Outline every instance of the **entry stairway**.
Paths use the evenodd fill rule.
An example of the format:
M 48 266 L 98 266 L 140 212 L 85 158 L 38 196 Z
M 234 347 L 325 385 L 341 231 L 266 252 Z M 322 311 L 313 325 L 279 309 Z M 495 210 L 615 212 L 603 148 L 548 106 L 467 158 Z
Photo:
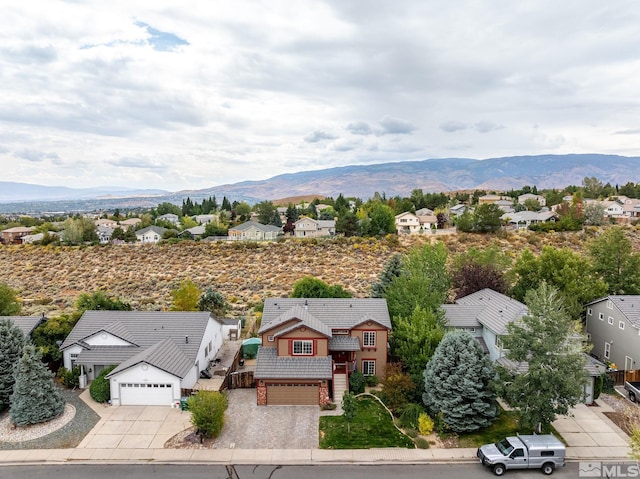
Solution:
M 347 381 L 347 374 L 334 374 L 333 383 L 333 395 L 334 401 L 339 408 L 342 404 L 342 399 L 344 391 L 348 390 Z

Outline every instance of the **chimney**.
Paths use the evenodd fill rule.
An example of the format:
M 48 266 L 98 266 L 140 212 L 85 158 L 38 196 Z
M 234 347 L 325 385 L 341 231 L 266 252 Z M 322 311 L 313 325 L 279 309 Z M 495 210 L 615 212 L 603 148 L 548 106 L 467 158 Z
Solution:
M 186 334 L 185 336 L 185 343 L 188 344 L 189 342 L 189 338 Z

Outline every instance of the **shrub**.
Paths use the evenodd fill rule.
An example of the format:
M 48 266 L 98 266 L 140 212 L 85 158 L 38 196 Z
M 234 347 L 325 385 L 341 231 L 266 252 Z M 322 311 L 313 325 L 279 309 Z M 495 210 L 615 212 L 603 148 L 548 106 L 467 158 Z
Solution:
M 425 413 L 421 413 L 418 419 L 418 427 L 421 435 L 430 435 L 434 428 L 434 421 Z
M 422 449 L 429 449 L 430 446 L 429 441 L 422 437 L 418 437 L 414 439 L 414 442 L 417 448 Z
M 373 387 L 377 386 L 379 382 L 379 380 L 377 376 L 375 375 L 368 375 L 370 376 L 365 376 L 365 382 L 366 386 Z
M 615 382 L 612 377 L 607 374 L 608 373 L 603 373 L 602 376 L 602 391 L 608 394 L 614 394 L 615 392 Z
M 349 381 L 350 391 L 355 394 L 360 394 L 364 392 L 365 386 L 365 377 L 362 373 L 358 371 L 354 371 L 349 377 Z
M 413 428 L 408 428 L 405 430 L 405 434 L 409 437 L 413 439 L 417 438 L 419 434 L 419 431 Z
M 208 438 L 214 438 L 218 436 L 222 430 L 224 423 L 224 413 L 228 405 L 227 396 L 221 392 L 215 391 L 201 391 L 188 399 L 188 409 L 192 412 L 191 421 L 201 435 Z
M 593 400 L 595 401 L 599 397 L 602 392 L 603 386 L 603 379 L 602 374 L 594 379 L 594 385 Z
M 90 386 L 90 395 L 96 402 L 100 403 L 104 403 L 110 400 L 110 384 L 109 380 L 104 377 L 113 370 L 117 365 L 112 365 L 102 370 L 96 378 L 92 382 Z
M 382 382 L 382 391 L 380 396 L 384 403 L 393 411 L 399 411 L 404 406 L 409 403 L 414 396 L 416 387 L 414 382 L 409 374 L 403 372 L 401 366 L 396 363 L 391 363 L 387 365 L 385 378 Z
M 414 403 L 409 403 L 404 406 L 400 409 L 400 413 L 399 420 L 402 427 L 409 428 L 417 429 L 419 424 L 419 417 L 424 414 L 424 410 L 421 405 Z
M 77 366 L 70 370 L 63 367 L 58 370 L 58 376 L 61 380 L 63 385 L 70 389 L 79 387 L 80 367 Z

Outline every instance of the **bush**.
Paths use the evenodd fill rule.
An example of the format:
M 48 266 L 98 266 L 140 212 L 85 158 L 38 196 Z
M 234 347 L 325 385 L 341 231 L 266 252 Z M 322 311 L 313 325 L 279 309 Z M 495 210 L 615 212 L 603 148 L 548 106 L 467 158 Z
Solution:
M 350 391 L 355 394 L 360 394 L 364 392 L 365 388 L 365 377 L 362 373 L 358 371 L 354 371 L 349 377 L 349 381 Z
M 71 389 L 79 387 L 80 367 L 76 366 L 71 371 L 63 367 L 58 370 L 58 377 L 60 378 L 63 385 L 68 388 Z
M 602 376 L 602 392 L 609 394 L 614 394 L 615 392 L 615 382 L 607 373 L 603 373 Z
M 370 376 L 365 376 L 365 382 L 366 386 L 373 387 L 377 386 L 379 382 L 379 380 L 377 376 L 375 375 L 368 375 Z
M 418 427 L 421 435 L 430 435 L 434 428 L 434 421 L 425 413 L 421 413 L 418 419 Z
M 417 438 L 419 434 L 419 431 L 413 428 L 408 428 L 405 430 L 405 434 L 409 437 L 413 439 Z
M 201 391 L 188 399 L 188 408 L 191 412 L 191 422 L 197 429 L 199 434 L 207 438 L 214 438 L 218 436 L 222 430 L 224 423 L 224 413 L 227 408 L 228 404 L 227 396 L 221 392 L 215 391 Z
M 429 441 L 422 437 L 418 437 L 414 439 L 414 442 L 417 448 L 422 449 L 429 449 L 430 446 Z
M 100 403 L 104 403 L 110 400 L 110 381 L 104 377 L 113 370 L 117 365 L 112 365 L 102 370 L 96 378 L 92 382 L 90 386 L 90 395 L 96 402 Z
M 402 407 L 400 410 L 399 422 L 402 427 L 409 428 L 417 429 L 419 424 L 419 418 L 421 414 L 424 414 L 424 410 L 422 406 L 418 404 L 413 403 L 409 403 Z
M 416 385 L 409 374 L 403 372 L 401 366 L 396 363 L 391 363 L 387 365 L 385 378 L 382 382 L 382 391 L 380 396 L 384 403 L 393 411 L 400 411 L 406 404 L 410 403 L 415 394 Z
M 602 393 L 603 385 L 603 379 L 602 374 L 594 379 L 594 386 L 593 399 L 594 401 L 599 398 L 600 394 Z

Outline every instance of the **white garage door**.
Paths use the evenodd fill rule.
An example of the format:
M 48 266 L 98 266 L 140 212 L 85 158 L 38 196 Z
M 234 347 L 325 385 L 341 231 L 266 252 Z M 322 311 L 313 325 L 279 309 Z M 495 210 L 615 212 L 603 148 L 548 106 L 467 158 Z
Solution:
M 153 384 L 143 383 L 120 383 L 120 405 L 160 405 L 171 406 L 173 399 L 172 384 L 168 383 L 164 384 L 160 383 Z

